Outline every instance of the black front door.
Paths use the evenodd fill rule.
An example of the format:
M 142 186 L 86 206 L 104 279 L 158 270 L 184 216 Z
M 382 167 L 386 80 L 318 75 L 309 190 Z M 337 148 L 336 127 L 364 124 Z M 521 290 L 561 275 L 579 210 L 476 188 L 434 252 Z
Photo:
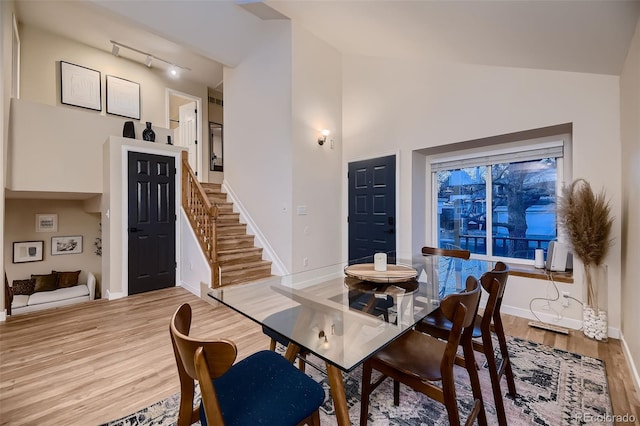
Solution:
M 128 230 L 129 235 L 128 250 L 128 295 L 130 295 L 175 286 L 176 282 L 175 237 L 176 210 L 175 203 L 175 158 L 129 151 L 128 162 Z
M 348 186 L 349 222 L 348 231 L 349 261 L 371 257 L 368 261 L 372 261 L 373 254 L 380 252 L 385 252 L 389 254 L 389 261 L 393 261 L 396 249 L 395 220 L 396 216 L 395 209 L 395 194 L 396 162 L 394 155 L 380 158 L 348 163 Z

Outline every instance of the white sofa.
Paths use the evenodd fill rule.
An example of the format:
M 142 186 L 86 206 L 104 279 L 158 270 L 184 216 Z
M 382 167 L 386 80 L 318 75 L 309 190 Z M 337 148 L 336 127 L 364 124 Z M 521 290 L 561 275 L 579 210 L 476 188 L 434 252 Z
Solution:
M 34 293 L 30 295 L 13 295 L 13 299 L 11 305 L 11 315 L 42 310 L 57 307 L 64 306 L 95 299 L 95 291 L 96 281 L 95 277 L 91 272 L 81 271 L 78 280 L 79 284 L 71 287 L 61 288 L 51 291 L 43 291 Z

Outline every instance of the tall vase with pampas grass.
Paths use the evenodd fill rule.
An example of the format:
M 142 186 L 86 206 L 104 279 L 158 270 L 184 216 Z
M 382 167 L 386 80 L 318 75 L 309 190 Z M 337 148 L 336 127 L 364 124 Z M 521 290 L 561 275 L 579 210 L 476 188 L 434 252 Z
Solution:
M 583 308 L 583 330 L 586 336 L 598 340 L 607 340 L 608 330 L 606 310 L 600 309 L 598 297 L 598 287 L 606 284 L 606 266 L 603 262 L 612 243 L 610 235 L 613 222 L 611 217 L 610 206 L 603 189 L 597 195 L 593 191 L 590 184 L 584 179 L 577 179 L 570 185 L 563 187 L 558 206 L 559 220 L 561 225 L 565 230 L 575 256 L 581 260 L 584 268 L 584 280 L 587 293 L 586 302 Z

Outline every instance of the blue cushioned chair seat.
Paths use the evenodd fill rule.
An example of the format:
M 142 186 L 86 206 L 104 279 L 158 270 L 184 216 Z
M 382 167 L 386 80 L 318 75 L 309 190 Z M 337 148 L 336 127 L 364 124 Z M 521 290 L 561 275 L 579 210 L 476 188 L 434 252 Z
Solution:
M 213 381 L 224 421 L 226 426 L 272 425 L 277 426 L 295 425 L 311 415 L 324 402 L 325 394 L 322 386 L 296 368 L 282 356 L 267 350 L 256 353 L 235 364 L 222 376 Z M 202 403 L 200 409 L 201 425 L 207 425 Z

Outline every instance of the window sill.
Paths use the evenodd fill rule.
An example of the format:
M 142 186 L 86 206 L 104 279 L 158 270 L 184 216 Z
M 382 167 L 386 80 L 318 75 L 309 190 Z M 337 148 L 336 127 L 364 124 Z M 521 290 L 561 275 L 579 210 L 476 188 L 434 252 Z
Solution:
M 570 283 L 571 285 L 574 281 L 572 272 L 553 272 L 543 269 L 539 269 L 529 265 L 515 264 L 509 264 L 510 270 L 510 275 L 543 280 L 549 280 L 549 273 L 555 282 Z

